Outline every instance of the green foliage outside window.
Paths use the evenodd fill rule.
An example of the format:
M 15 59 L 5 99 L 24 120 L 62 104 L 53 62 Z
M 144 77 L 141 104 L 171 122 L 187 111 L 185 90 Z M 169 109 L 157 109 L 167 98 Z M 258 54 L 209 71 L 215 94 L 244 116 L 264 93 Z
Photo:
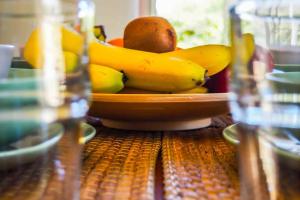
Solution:
M 156 0 L 157 10 L 157 15 L 167 18 L 171 22 L 175 28 L 177 32 L 178 36 L 178 46 L 184 48 L 200 45 L 207 44 L 228 44 L 227 14 L 226 6 L 229 0 Z

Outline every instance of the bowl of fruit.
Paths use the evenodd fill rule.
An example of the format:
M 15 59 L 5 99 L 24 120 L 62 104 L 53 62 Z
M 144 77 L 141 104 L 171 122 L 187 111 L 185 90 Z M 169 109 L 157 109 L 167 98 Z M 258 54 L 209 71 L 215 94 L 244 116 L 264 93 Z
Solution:
M 95 26 L 94 30 L 95 38 L 90 44 L 89 49 L 90 62 L 89 67 L 92 89 L 92 103 L 88 114 L 101 119 L 103 125 L 114 128 L 136 130 L 183 130 L 201 128 L 209 125 L 211 117 L 229 112 L 227 104 L 228 100 L 226 71 L 231 59 L 230 48 L 223 45 L 206 45 L 185 49 L 177 48 L 176 33 L 173 27 L 166 19 L 158 17 L 142 17 L 131 21 L 124 30 L 123 38 L 118 38 L 107 42 L 103 26 Z M 66 71 L 70 73 L 78 61 L 78 57 L 82 44 L 82 38 L 74 32 L 62 26 L 62 42 Z M 39 66 L 37 55 L 40 51 L 34 50 L 37 32 L 33 32 L 24 48 L 24 58 L 31 66 Z
M 113 128 L 135 130 L 183 130 L 201 128 L 209 125 L 211 117 L 228 112 L 228 97 L 226 87 L 226 68 L 230 63 L 231 59 L 229 47 L 222 45 L 209 45 L 199 46 L 187 49 L 177 48 L 176 33 L 173 27 L 166 19 L 159 17 L 141 17 L 130 22 L 125 28 L 123 38 L 119 38 L 106 42 L 93 42 L 90 47 L 90 72 L 93 91 L 92 97 L 93 101 L 89 113 L 90 115 L 100 117 L 104 125 Z M 99 34 L 100 38 L 104 39 L 103 35 Z M 98 29 L 98 33 L 104 32 Z

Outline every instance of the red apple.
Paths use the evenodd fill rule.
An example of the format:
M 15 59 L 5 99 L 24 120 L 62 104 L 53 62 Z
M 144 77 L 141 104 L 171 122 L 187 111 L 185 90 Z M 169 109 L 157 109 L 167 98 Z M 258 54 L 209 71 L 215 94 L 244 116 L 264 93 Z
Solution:
M 224 93 L 228 92 L 228 81 L 229 67 L 227 67 L 220 72 L 210 77 L 208 81 L 206 82 L 205 87 L 208 88 L 208 89 L 210 93 Z

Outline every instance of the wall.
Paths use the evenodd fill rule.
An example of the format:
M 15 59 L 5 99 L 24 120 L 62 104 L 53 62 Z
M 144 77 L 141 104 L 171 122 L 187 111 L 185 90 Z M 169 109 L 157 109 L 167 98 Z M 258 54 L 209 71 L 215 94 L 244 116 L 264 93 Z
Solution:
M 107 35 L 110 38 L 122 37 L 124 28 L 130 20 L 142 15 L 144 16 L 149 14 L 155 0 L 94 0 L 96 7 L 96 25 L 101 24 L 105 25 Z M 15 44 L 19 43 L 24 44 L 31 32 L 34 24 L 33 18 L 19 19 L 14 19 L 0 18 L 0 43 L 8 43 Z M 3 3 L 1 0 L 0 13 L 9 11 L 9 13 L 16 12 L 26 13 L 27 10 L 30 13 L 34 11 L 25 9 L 28 5 L 40 0 L 34 0 L 18 1 L 19 3 L 14 6 L 14 10 L 8 9 L 4 6 L 3 7 L 4 3 L 10 4 L 14 2 L 13 0 L 3 1 Z M 60 0 L 66 2 L 70 2 L 75 4 L 78 0 Z M 7 38 L 13 39 L 15 41 L 7 41 Z M 11 38 L 12 32 L 15 37 Z M 4 23 L 7 26 L 3 26 Z
M 97 25 L 104 25 L 107 34 L 109 39 L 118 37 L 122 37 L 124 28 L 130 20 L 142 15 L 144 16 L 150 14 L 150 10 L 152 6 L 151 0 L 94 0 L 96 7 L 96 18 L 95 20 Z

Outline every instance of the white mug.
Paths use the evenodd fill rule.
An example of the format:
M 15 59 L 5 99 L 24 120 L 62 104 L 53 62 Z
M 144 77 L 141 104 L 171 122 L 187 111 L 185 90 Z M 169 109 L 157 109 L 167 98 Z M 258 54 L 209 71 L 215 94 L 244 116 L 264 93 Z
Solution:
M 0 44 L 0 79 L 2 79 L 7 78 L 9 69 L 10 68 L 13 57 L 14 51 L 14 46 L 12 45 L 8 45 Z

